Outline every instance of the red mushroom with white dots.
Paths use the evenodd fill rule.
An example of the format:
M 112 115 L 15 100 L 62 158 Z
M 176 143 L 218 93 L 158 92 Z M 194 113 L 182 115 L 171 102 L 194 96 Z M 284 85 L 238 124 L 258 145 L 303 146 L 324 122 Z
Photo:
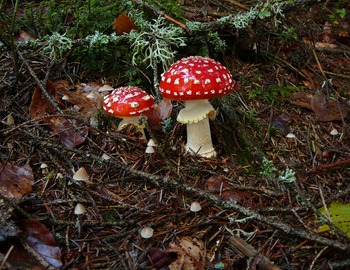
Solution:
M 142 134 L 142 138 L 145 139 L 144 130 L 144 125 L 139 123 L 140 115 L 147 115 L 151 113 L 154 107 L 154 98 L 139 87 L 131 86 L 116 88 L 112 93 L 104 97 L 103 107 L 107 114 L 118 118 L 122 118 L 122 120 L 119 124 L 118 131 L 126 125 L 131 124 L 135 126 Z
M 220 63 L 208 57 L 193 56 L 182 59 L 170 66 L 169 69 L 162 74 L 160 84 L 160 91 L 163 97 L 173 100 L 184 101 L 185 107 L 179 113 L 177 117 L 177 121 L 187 125 L 187 137 L 186 150 L 204 157 L 216 157 L 216 152 L 213 146 L 209 122 L 209 118 L 215 118 L 216 111 L 209 102 L 209 99 L 223 96 L 229 94 L 232 90 L 236 83 L 228 69 Z

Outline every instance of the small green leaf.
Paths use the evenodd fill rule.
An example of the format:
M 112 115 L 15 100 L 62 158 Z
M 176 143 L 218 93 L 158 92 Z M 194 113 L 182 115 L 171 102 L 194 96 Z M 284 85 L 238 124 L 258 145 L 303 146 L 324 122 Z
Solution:
M 327 215 L 326 210 L 323 206 L 319 211 L 323 215 L 326 219 L 329 213 L 329 215 L 332 222 L 332 223 L 350 237 L 350 204 L 344 204 L 337 202 L 332 202 L 328 209 L 328 214 Z M 323 224 L 318 228 L 317 232 L 322 232 L 329 231 L 330 229 L 328 225 Z

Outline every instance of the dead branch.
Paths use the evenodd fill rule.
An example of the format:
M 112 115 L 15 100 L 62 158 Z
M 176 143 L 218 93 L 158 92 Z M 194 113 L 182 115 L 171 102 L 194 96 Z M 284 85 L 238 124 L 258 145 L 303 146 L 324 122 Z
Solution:
M 183 192 L 194 194 L 199 197 L 210 201 L 222 207 L 223 209 L 236 211 L 253 220 L 266 224 L 291 236 L 295 236 L 301 238 L 326 246 L 331 246 L 339 250 L 346 251 L 350 251 L 350 245 L 346 243 L 342 243 L 336 240 L 329 239 L 309 231 L 295 228 L 281 221 L 277 218 L 268 217 L 264 216 L 253 210 L 244 207 L 230 201 L 223 200 L 217 196 L 210 194 L 203 190 L 196 188 L 184 183 L 179 179 L 175 179 L 151 174 L 137 170 L 131 168 L 123 165 L 113 158 L 109 160 L 105 160 L 93 154 L 88 154 L 84 151 L 76 149 L 69 149 L 62 145 L 49 142 L 39 138 L 35 135 L 25 130 L 26 135 L 37 144 L 48 147 L 58 149 L 65 152 L 71 152 L 83 156 L 88 156 L 96 162 L 108 164 L 111 170 L 113 168 L 127 172 L 140 177 L 140 183 L 146 179 L 155 185 L 162 188 L 166 187 L 170 189 L 176 189 Z

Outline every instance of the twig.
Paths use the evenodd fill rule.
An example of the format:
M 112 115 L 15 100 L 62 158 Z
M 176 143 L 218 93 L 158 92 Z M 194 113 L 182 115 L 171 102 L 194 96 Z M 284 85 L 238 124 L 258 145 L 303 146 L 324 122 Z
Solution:
M 146 2 L 147 1 L 137 0 L 131 0 L 131 2 L 133 2 L 137 4 L 143 5 L 148 9 L 150 10 L 157 15 L 162 16 L 168 20 L 176 24 L 183 29 L 183 30 L 188 31 L 188 29 L 186 25 L 178 21 L 170 16 L 166 14 L 162 11 L 161 11 L 152 5 Z
M 249 10 L 249 7 L 234 0 L 225 0 L 233 4 L 238 7 L 247 11 Z
M 260 265 L 262 269 L 275 270 L 279 270 L 280 268 L 272 263 L 268 258 L 260 253 L 251 245 L 239 237 L 237 236 L 232 235 L 229 239 L 230 244 L 232 244 L 236 250 L 237 250 L 241 253 L 246 257 L 254 259 L 255 258 L 257 258 L 258 262 L 257 261 L 258 265 Z
M 327 164 L 314 167 L 308 171 L 307 170 L 307 174 L 317 174 L 321 172 L 330 170 L 335 169 L 336 169 L 341 166 L 343 166 L 350 165 L 350 159 L 345 159 L 347 160 L 342 160 Z

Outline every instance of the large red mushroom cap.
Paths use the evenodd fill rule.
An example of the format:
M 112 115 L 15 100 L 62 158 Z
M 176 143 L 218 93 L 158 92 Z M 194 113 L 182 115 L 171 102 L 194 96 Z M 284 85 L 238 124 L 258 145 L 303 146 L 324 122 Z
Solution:
M 171 65 L 167 71 L 162 74 L 160 84 L 160 91 L 163 97 L 174 100 L 188 100 L 209 99 L 223 96 L 231 92 L 236 82 L 233 79 L 231 74 L 227 68 L 220 63 L 208 57 L 194 56 L 189 56 L 191 57 L 184 58 Z
M 105 96 L 104 101 L 103 107 L 106 112 L 110 115 L 121 118 L 138 116 L 142 114 L 145 115 L 149 114 L 154 108 L 154 98 L 148 94 L 140 88 L 132 86 L 127 86 L 115 89 L 111 94 Z

